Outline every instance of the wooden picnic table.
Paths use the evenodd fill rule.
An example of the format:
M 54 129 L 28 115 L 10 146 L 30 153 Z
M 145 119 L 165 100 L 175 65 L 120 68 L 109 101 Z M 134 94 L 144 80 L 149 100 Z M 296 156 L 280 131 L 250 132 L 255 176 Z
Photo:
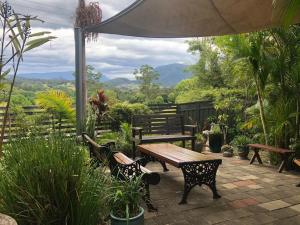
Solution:
M 166 164 L 167 163 L 181 169 L 183 173 L 184 179 L 184 192 L 181 200 L 179 204 L 183 204 L 187 203 L 187 199 L 188 195 L 192 188 L 197 185 L 201 186 L 203 184 L 207 185 L 213 193 L 213 198 L 216 199 L 221 197 L 218 193 L 216 187 L 216 174 L 219 166 L 222 162 L 221 159 L 199 153 L 171 144 L 167 143 L 161 143 L 159 144 L 150 144 L 138 145 L 137 148 L 141 153 L 141 155 L 145 158 L 143 166 L 144 165 L 151 161 L 159 161 L 163 167 L 164 171 L 168 171 Z
M 295 153 L 295 151 L 287 149 L 270 146 L 261 144 L 248 144 L 248 145 L 254 152 L 254 154 L 251 160 L 250 159 L 250 164 L 252 164 L 256 158 L 261 165 L 262 163 L 262 161 L 260 156 L 259 153 L 260 150 L 263 150 L 271 152 L 279 153 L 281 157 L 281 163 L 279 168 L 278 171 L 280 174 L 284 169 L 289 170 L 286 167 L 288 160 L 291 154 Z

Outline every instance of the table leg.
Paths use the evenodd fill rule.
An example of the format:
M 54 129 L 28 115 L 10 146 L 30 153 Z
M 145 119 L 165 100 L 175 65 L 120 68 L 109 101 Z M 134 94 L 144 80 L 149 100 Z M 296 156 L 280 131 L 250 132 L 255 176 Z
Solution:
M 211 162 L 204 162 L 202 163 L 198 162 L 188 163 L 181 165 L 181 167 L 184 177 L 184 192 L 182 198 L 182 199 L 179 204 L 186 204 L 187 202 L 187 198 L 189 193 L 192 189 L 194 187 L 197 185 L 201 186 L 203 184 L 207 185 L 211 190 L 213 193 L 213 198 L 216 199 L 222 197 L 218 194 L 216 186 L 216 174 L 219 166 L 221 162 L 219 161 L 215 161 Z
M 257 158 L 258 161 L 261 165 L 262 163 L 262 161 L 259 154 L 259 149 L 253 149 L 254 153 L 254 154 L 251 159 L 250 161 L 250 165 L 251 163 L 252 165 L 256 158 Z
M 288 159 L 288 155 L 286 154 L 280 154 L 282 161 L 280 166 L 278 170 L 279 173 L 282 173 L 283 169 L 285 169 L 287 164 Z
M 164 172 L 170 171 L 169 170 L 167 167 L 165 162 L 163 161 L 158 160 L 155 158 L 149 155 L 143 153 L 141 154 L 142 156 L 142 166 L 146 166 L 148 162 L 153 162 L 158 161 L 161 165 L 163 169 Z

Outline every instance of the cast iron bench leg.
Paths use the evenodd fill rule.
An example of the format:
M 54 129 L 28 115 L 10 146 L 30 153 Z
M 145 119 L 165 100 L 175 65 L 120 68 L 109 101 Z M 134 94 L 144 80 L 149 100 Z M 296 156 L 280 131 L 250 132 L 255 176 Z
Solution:
M 181 165 L 180 167 L 182 170 L 184 177 L 184 192 L 182 198 L 182 199 L 179 204 L 186 204 L 187 202 L 187 198 L 189 193 L 192 189 L 194 187 L 197 185 L 201 186 L 203 184 L 207 185 L 211 190 L 213 193 L 213 198 L 216 199 L 221 197 L 218 193 L 216 187 L 216 175 L 220 162 L 216 161 L 218 162 L 207 162 L 201 163 L 197 162 L 193 163 L 186 163 Z
M 259 154 L 259 150 L 257 149 L 253 149 L 254 153 L 254 156 L 253 154 L 251 161 L 250 159 L 250 164 L 254 164 L 253 163 L 257 157 L 258 162 L 261 164 L 262 164 L 262 161 Z
M 146 204 L 149 212 L 154 212 L 159 210 L 152 205 L 150 197 L 149 184 L 145 183 L 145 187 L 146 191 L 145 195 L 143 197 Z

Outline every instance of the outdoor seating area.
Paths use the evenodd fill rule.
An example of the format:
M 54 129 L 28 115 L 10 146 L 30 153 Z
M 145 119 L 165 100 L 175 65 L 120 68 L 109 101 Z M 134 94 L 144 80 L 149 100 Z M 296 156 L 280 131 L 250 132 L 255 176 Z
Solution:
M 181 170 L 167 164 L 169 172 L 160 172 L 161 177 L 161 181 L 159 185 L 151 187 L 152 203 L 158 206 L 158 213 L 145 213 L 145 225 L 162 225 L 162 224 L 187 225 L 195 224 L 204 225 L 216 224 L 221 225 L 254 225 L 258 224 L 281 225 L 292 225 L 299 224 L 300 216 L 300 189 L 294 185 L 299 183 L 299 174 L 294 172 L 289 172 L 277 173 L 275 167 L 260 165 L 254 166 L 249 164 L 249 161 L 241 160 L 237 158 L 224 158 L 221 154 L 207 153 L 210 156 L 223 159 L 216 176 L 218 193 L 223 197 L 214 200 L 211 196 L 211 192 L 207 186 L 195 187 L 189 195 L 188 204 L 180 205 L 178 203 L 182 197 L 184 180 Z M 161 165 L 157 162 L 147 164 L 147 167 L 153 171 L 161 171 Z
M 300 0 L 105 0 L 99 1 L 75 0 L 28 0 L 0 0 L 0 111 L 0 225 L 300 225 L 300 23 Z M 45 14 L 45 19 L 38 16 Z

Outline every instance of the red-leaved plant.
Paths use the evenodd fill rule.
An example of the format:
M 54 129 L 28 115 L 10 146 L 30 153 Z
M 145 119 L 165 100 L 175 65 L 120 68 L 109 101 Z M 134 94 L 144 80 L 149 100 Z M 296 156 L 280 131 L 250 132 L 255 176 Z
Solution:
M 90 98 L 89 101 L 90 104 L 92 109 L 96 116 L 97 122 L 99 124 L 102 122 L 107 115 L 109 108 L 108 103 L 108 99 L 106 95 L 104 94 L 104 90 L 98 90 L 96 95 L 95 96 Z

